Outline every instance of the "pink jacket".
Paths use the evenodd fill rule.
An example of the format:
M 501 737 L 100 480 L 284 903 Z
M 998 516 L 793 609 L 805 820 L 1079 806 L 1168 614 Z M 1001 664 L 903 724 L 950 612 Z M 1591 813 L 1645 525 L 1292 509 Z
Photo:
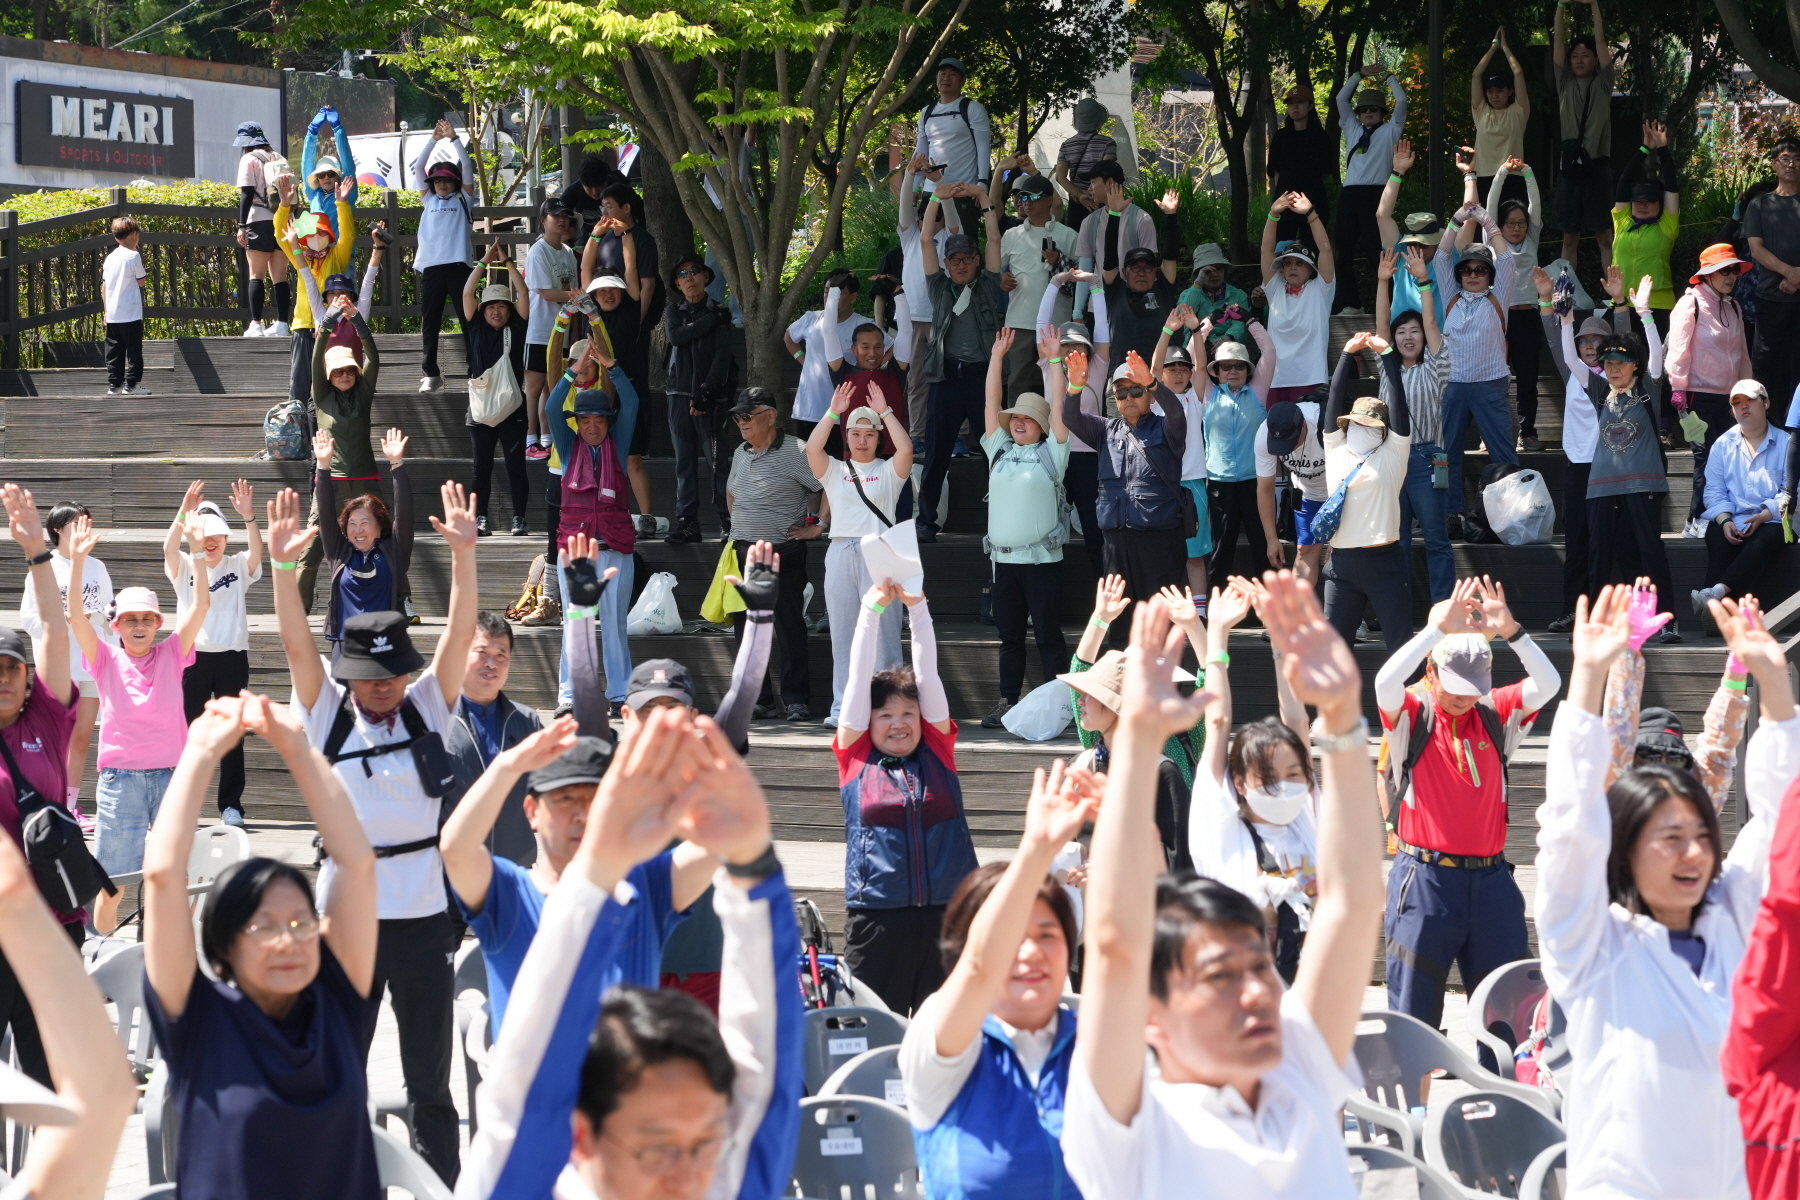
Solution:
M 1720 296 L 1712 287 L 1703 283 L 1689 288 L 1677 301 L 1671 313 L 1664 364 L 1673 390 L 1727 394 L 1735 382 L 1753 376 L 1742 311 L 1737 302 Z

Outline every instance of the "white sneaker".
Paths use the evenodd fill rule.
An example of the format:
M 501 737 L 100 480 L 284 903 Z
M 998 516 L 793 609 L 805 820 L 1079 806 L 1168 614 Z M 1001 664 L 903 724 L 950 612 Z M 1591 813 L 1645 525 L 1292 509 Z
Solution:
M 419 389 L 419 393 L 434 393 L 442 390 L 445 386 L 445 382 L 440 376 L 428 375 L 421 378 Z
M 144 396 L 148 396 L 153 394 L 151 390 L 141 385 L 121 388 L 119 394 L 123 395 Z
M 1697 518 L 1691 518 L 1685 524 L 1682 536 L 1686 539 L 1704 540 L 1707 523 Z
M 637 534 L 642 537 L 654 537 L 657 532 L 656 518 L 648 514 L 637 514 L 634 519 Z
M 222 811 L 221 818 L 223 824 L 242 828 L 244 822 L 243 814 L 236 808 L 227 808 Z
M 1361 317 L 1369 315 L 1366 311 L 1358 307 L 1352 306 L 1347 306 L 1336 315 L 1344 317 Z
M 265 333 L 266 337 L 289 337 L 291 333 L 290 323 L 283 321 L 277 321 L 268 326 Z
M 1707 610 L 1707 601 L 1715 599 L 1723 599 L 1725 595 L 1725 588 L 1723 584 L 1716 584 L 1709 588 L 1697 589 L 1690 592 L 1691 604 L 1696 615 L 1703 615 Z
M 242 335 L 245 338 L 265 336 L 266 332 L 264 324 L 259 320 L 254 320 L 247 326 Z

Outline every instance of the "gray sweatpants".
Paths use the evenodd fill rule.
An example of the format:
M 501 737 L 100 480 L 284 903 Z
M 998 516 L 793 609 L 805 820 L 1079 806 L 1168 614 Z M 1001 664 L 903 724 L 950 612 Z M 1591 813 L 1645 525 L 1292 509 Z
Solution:
M 825 557 L 825 600 L 832 645 L 832 701 L 829 718 L 834 724 L 840 711 L 861 598 L 874 585 L 863 558 L 860 540 L 854 537 L 832 538 Z M 902 604 L 895 602 L 881 616 L 874 669 L 878 671 L 902 665 L 901 648 Z

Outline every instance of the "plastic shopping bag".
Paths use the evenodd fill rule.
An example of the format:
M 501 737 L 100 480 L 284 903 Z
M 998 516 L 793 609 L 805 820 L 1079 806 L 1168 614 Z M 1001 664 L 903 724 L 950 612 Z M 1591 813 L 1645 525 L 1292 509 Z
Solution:
M 712 581 L 700 609 L 701 619 L 712 624 L 721 624 L 727 621 L 731 613 L 743 611 L 747 606 L 737 589 L 726 582 L 727 576 L 741 576 L 734 543 L 726 538 Z
M 1067 684 L 1058 679 L 1052 679 L 1031 691 L 1009 710 L 1002 719 L 1003 726 L 1016 736 L 1034 742 L 1048 741 L 1060 737 L 1074 718 L 1069 699 L 1070 690 Z
M 670 572 L 657 572 L 650 577 L 637 601 L 630 609 L 627 619 L 627 634 L 634 635 L 681 633 L 682 623 L 673 593 L 677 578 Z
M 1483 490 L 1483 502 L 1491 529 L 1505 544 L 1513 546 L 1547 543 L 1551 541 L 1555 515 L 1551 494 L 1541 474 L 1532 470 L 1521 470 L 1499 479 Z

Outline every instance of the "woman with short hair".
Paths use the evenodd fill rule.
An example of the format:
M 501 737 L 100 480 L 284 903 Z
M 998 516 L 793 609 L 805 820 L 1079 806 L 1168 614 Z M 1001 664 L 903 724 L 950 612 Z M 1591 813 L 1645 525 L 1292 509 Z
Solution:
M 315 499 L 323 518 L 318 525 L 324 558 L 329 562 L 327 610 L 324 631 L 335 658 L 345 620 L 360 613 L 403 610 L 413 539 L 411 487 L 403 456 L 408 439 L 395 427 L 386 433 L 381 447 L 390 464 L 390 481 L 395 499 L 393 510 L 374 492 L 353 495 L 338 509 L 330 466 L 335 445 L 331 434 L 322 430 L 315 436 Z

